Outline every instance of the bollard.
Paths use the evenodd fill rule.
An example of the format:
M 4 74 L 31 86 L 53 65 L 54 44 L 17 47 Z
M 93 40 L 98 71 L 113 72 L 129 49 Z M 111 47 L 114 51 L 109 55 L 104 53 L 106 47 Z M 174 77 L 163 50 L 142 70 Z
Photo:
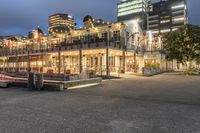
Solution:
M 37 90 L 41 90 L 42 89 L 44 84 L 43 83 L 44 77 L 42 73 L 37 73 L 35 76 L 35 87 Z
M 28 88 L 30 89 L 34 89 L 35 78 L 35 74 L 30 72 L 28 76 Z

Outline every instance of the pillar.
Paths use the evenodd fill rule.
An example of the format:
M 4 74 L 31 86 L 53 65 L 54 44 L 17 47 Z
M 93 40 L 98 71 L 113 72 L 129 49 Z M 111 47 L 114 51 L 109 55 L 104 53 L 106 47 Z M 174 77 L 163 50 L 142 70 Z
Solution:
M 106 48 L 106 72 L 107 78 L 109 75 L 109 50 L 110 49 Z
M 16 72 L 20 71 L 19 70 L 19 56 L 15 57 L 17 58 L 16 63 Z
M 29 54 L 29 50 L 28 52 L 27 61 L 27 68 L 28 66 L 27 70 L 29 74 L 31 71 L 31 62 L 30 64 L 31 60 L 30 58 L 31 58 Z
M 82 73 L 82 49 L 80 49 L 79 52 L 79 73 Z
M 58 58 L 58 72 L 60 75 L 61 71 L 61 54 L 60 49 L 59 47 Z
M 41 72 L 43 73 L 44 72 L 43 68 L 44 64 L 44 55 L 41 55 L 42 65 Z
M 137 55 L 135 50 L 134 55 L 134 68 L 135 66 L 134 71 L 136 74 L 137 70 Z
M 126 55 L 124 54 L 126 54 L 124 50 L 123 52 L 123 73 L 127 72 L 126 71 Z

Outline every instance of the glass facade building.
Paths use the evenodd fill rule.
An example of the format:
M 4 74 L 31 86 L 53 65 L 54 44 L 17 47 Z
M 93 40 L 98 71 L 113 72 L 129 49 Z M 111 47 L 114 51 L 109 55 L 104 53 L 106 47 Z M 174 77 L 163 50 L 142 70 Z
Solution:
M 74 24 L 74 18 L 71 16 L 67 14 L 63 14 L 59 13 L 57 14 L 56 14 L 49 16 L 49 34 L 62 33 L 63 33 L 69 30 L 69 29 L 73 29 L 75 25 Z
M 146 23 L 147 13 L 148 5 L 150 1 L 151 0 L 123 0 L 119 3 L 118 4 L 118 14 L 117 12 L 118 17 L 118 21 L 127 21 L 136 19 L 140 19 L 140 27 L 141 25 L 142 29 L 145 29 L 146 27 Z
M 148 21 L 147 25 L 148 29 L 149 30 L 150 30 L 154 33 L 162 33 L 169 32 L 175 30 L 181 26 L 182 26 L 188 23 L 187 10 L 187 4 L 186 0 L 161 0 L 160 2 L 154 3 L 149 6 Z

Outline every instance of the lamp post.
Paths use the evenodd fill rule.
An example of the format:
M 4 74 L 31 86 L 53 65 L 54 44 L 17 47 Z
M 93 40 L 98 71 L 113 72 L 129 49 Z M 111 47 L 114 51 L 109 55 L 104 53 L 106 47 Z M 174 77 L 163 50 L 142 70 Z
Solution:
M 79 73 L 82 73 L 83 68 L 81 67 L 83 67 L 82 64 L 82 36 L 80 36 L 79 49 Z
M 108 26 L 109 30 L 108 31 L 107 43 L 106 48 L 106 75 L 108 79 L 110 75 L 109 66 L 109 53 L 110 39 L 110 32 L 111 26 Z
M 61 44 L 59 40 L 58 43 L 58 62 L 59 60 L 58 65 L 58 74 L 62 73 L 61 72 Z
M 27 60 L 28 70 L 27 70 L 29 74 L 31 72 L 30 67 L 30 52 L 29 54 L 30 50 L 30 46 L 27 46 Z

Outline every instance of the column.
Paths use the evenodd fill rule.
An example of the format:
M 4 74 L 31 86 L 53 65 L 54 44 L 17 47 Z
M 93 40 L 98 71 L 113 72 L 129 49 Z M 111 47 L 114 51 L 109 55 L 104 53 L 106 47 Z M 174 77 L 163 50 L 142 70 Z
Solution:
M 82 73 L 82 49 L 80 49 L 79 52 L 79 73 Z
M 106 72 L 107 78 L 109 75 L 109 50 L 110 49 L 106 48 Z
M 16 63 L 16 72 L 20 71 L 19 70 L 19 56 L 15 57 L 17 58 Z
M 60 49 L 59 47 L 58 58 L 58 74 L 62 73 L 61 72 L 61 54 Z
M 124 50 L 123 52 L 123 73 L 127 72 L 126 71 L 126 54 Z
M 134 52 L 134 73 L 138 72 L 137 71 L 137 55 L 135 50 Z
M 43 69 L 44 65 L 44 55 L 41 55 L 42 64 L 41 73 L 45 72 L 44 71 Z
M 31 60 L 30 58 L 31 58 L 29 54 L 29 50 L 28 52 L 27 61 L 27 70 L 29 74 L 31 71 L 31 62 L 30 64 Z

